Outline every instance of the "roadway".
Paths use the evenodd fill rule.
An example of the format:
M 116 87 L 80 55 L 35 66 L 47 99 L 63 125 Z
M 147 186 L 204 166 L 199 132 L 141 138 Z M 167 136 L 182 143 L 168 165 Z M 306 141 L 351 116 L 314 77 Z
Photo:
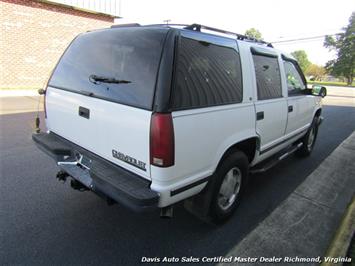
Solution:
M 105 202 L 90 192 L 78 192 L 71 189 L 68 183 L 63 184 L 54 179 L 57 169 L 53 161 L 35 147 L 31 139 L 31 134 L 34 128 L 33 123 L 37 106 L 34 96 L 11 98 L 1 97 L 0 134 L 0 229 L 0 265 L 25 264 L 47 265 L 74 264 L 130 265 L 139 263 L 143 257 L 186 256 L 224 256 L 265 219 L 300 185 L 335 148 L 355 130 L 355 118 L 354 89 L 344 95 L 328 91 L 329 96 L 323 109 L 324 122 L 321 126 L 313 154 L 308 159 L 298 159 L 293 155 L 266 173 L 252 176 L 245 196 L 235 216 L 223 226 L 217 227 L 203 223 L 188 213 L 179 204 L 174 211 L 174 218 L 169 220 L 159 218 L 159 213 L 136 214 L 119 205 L 107 206 Z M 13 113 L 16 109 L 13 105 L 21 101 L 29 105 L 19 113 Z M 43 122 L 43 111 L 40 115 Z

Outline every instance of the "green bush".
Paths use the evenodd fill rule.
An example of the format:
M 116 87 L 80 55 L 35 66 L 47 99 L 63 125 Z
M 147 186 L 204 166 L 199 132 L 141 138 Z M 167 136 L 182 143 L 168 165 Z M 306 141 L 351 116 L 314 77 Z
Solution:
M 327 86 L 325 85 L 332 86 L 338 86 L 351 87 L 355 87 L 355 82 L 353 82 L 351 86 L 349 86 L 345 83 L 347 82 L 335 82 L 319 81 L 312 81 L 308 80 L 307 83 L 312 84 L 317 84 Z

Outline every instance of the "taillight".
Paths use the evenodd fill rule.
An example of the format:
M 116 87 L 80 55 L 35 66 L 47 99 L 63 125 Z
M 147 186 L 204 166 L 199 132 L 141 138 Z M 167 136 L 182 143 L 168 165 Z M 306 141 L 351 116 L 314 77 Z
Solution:
M 152 165 L 160 167 L 168 167 L 174 165 L 174 134 L 173 123 L 171 114 L 154 113 L 151 120 L 150 135 L 150 161 Z

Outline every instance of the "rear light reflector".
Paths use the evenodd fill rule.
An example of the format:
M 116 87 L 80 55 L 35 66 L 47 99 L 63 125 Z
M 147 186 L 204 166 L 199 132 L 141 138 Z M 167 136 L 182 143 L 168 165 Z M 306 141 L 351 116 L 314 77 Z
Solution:
M 169 167 L 174 165 L 174 133 L 173 122 L 172 117 L 170 113 L 166 114 L 160 113 L 154 113 L 151 120 L 150 135 L 150 163 L 155 166 L 162 167 Z

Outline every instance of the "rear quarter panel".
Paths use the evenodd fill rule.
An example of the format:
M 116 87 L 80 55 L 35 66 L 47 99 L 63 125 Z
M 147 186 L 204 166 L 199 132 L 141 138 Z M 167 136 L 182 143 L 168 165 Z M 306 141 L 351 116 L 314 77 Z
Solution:
M 188 195 L 184 193 L 179 194 L 173 199 L 168 196 L 170 190 L 179 188 L 208 176 L 212 175 L 225 151 L 234 144 L 245 139 L 255 135 L 255 124 L 254 105 L 251 103 L 237 104 L 208 108 L 173 112 L 173 117 L 175 140 L 175 162 L 174 166 L 167 168 L 162 168 L 151 166 L 152 186 L 153 190 L 161 192 L 162 202 L 166 205 L 187 197 Z M 187 191 L 192 195 L 202 189 L 203 185 L 199 185 L 193 190 Z
M 225 152 L 230 147 L 240 141 L 256 136 L 255 125 L 255 109 L 253 101 L 256 95 L 252 77 L 253 70 L 250 64 L 250 58 L 248 57 L 249 47 L 238 43 L 242 68 L 243 96 L 243 101 L 241 103 L 181 111 L 176 111 L 172 113 L 175 133 L 175 165 L 168 168 L 160 168 L 155 166 L 151 166 L 151 171 L 152 181 L 151 188 L 160 193 L 160 206 L 166 206 L 194 195 L 202 190 L 206 184 L 206 182 L 193 188 L 172 197 L 170 191 L 175 190 L 212 175 Z M 216 36 L 216 40 L 220 39 Z

